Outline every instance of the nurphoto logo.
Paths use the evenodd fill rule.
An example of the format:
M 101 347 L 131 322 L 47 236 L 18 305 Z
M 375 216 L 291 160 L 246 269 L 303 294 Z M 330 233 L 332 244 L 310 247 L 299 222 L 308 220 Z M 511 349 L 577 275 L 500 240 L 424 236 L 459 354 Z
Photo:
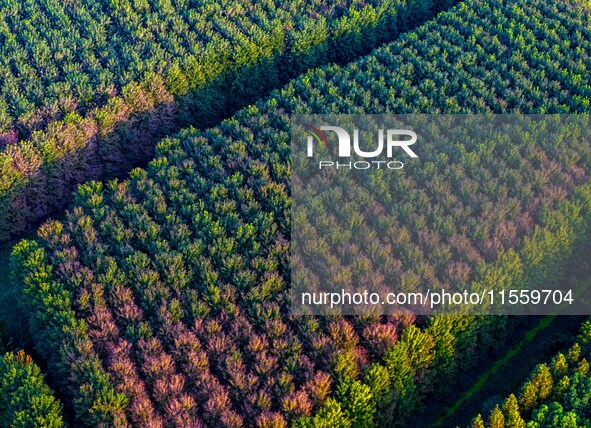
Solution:
M 412 158 L 418 158 L 417 154 L 409 147 L 417 142 L 417 135 L 414 131 L 405 129 L 378 129 L 377 144 L 372 141 L 375 150 L 369 151 L 362 150 L 360 146 L 360 129 L 354 128 L 352 139 L 350 133 L 342 127 L 336 126 L 323 126 L 317 127 L 308 124 L 303 126 L 307 129 L 307 158 L 314 157 L 314 142 L 328 150 L 330 146 L 326 131 L 333 133 L 338 138 L 337 151 L 339 160 L 331 159 L 324 159 L 319 161 L 319 169 L 329 168 L 342 169 L 358 169 L 362 170 L 371 168 L 378 169 L 402 169 L 405 165 L 400 161 L 392 159 L 396 149 L 400 149 L 408 156 Z M 352 149 L 357 157 L 370 160 L 344 161 L 352 156 Z

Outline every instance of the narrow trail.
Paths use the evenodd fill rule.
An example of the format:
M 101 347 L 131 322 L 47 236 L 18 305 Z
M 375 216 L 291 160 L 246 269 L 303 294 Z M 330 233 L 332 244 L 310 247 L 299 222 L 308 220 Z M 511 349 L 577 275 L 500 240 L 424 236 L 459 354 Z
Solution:
M 489 382 L 491 378 L 494 374 L 498 373 L 500 369 L 507 365 L 509 361 L 521 353 L 525 344 L 532 342 L 541 331 L 545 329 L 556 319 L 557 315 L 545 316 L 534 328 L 526 332 L 526 333 L 520 342 L 513 347 L 506 353 L 504 357 L 496 361 L 490 369 L 480 376 L 470 389 L 463 393 L 461 397 L 455 402 L 453 406 L 449 407 L 444 415 L 431 425 L 434 428 L 448 426 L 444 423 L 451 419 L 459 409 Z
M 507 389 L 509 394 L 513 389 L 513 384 L 517 387 L 523 382 L 531 369 L 557 352 L 556 345 L 550 346 L 558 338 L 565 339 L 572 330 L 578 331 L 578 327 L 585 317 L 571 316 L 564 312 L 568 308 L 562 308 L 560 313 L 543 317 L 539 323 L 525 333 L 520 341 L 512 347 L 485 372 L 478 377 L 475 383 L 456 400 L 454 404 L 446 409 L 444 414 L 429 426 L 433 428 L 463 426 L 470 423 L 469 419 L 479 412 L 478 405 L 493 397 L 500 394 L 499 399 L 504 399 L 503 390 Z M 585 290 L 591 287 L 591 276 L 580 283 L 579 290 Z M 549 333 L 542 336 L 542 332 Z M 469 414 L 472 410 L 475 414 Z M 498 385 L 502 385 L 499 389 Z M 457 425 L 461 423 L 465 425 Z

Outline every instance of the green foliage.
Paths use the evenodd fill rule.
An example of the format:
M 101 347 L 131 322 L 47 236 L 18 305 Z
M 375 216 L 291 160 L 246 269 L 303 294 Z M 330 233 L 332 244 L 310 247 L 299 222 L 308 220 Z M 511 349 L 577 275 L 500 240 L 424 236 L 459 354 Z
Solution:
M 499 408 L 500 407 L 496 406 L 491 413 L 487 423 L 488 428 L 505 428 L 505 417 L 503 413 Z
M 476 419 L 475 417 L 471 424 L 471 428 L 485 428 L 485 425 L 481 415 L 477 415 Z
M 120 426 L 124 425 L 125 417 L 122 411 L 128 404 L 125 395 L 115 392 L 111 384 L 109 376 L 104 372 L 97 354 L 92 348 L 85 322 L 76 316 L 71 306 L 71 296 L 59 282 L 55 282 L 52 277 L 52 270 L 45 260 L 45 252 L 33 241 L 23 241 L 14 247 L 12 263 L 15 282 L 20 285 L 24 296 L 23 309 L 30 314 L 30 328 L 38 352 L 49 357 L 49 369 L 62 386 L 63 390 L 73 401 L 75 411 L 81 422 L 89 426 L 107 424 Z
M 333 62 L 350 61 L 362 53 L 368 53 L 381 43 L 393 40 L 403 31 L 432 17 L 438 10 L 438 2 L 431 0 L 390 0 L 386 1 L 320 0 L 213 1 L 143 2 L 124 0 L 91 3 L 48 0 L 17 2 L 3 0 L 0 5 L 0 73 L 3 77 L 0 109 L 0 241 L 22 231 L 30 224 L 63 207 L 78 184 L 90 179 L 107 179 L 127 173 L 131 166 L 145 163 L 153 157 L 154 147 L 159 139 L 184 126 L 212 126 L 242 107 L 308 69 Z M 422 9 L 418 19 L 405 19 L 416 8 Z
M 387 368 L 379 364 L 374 364 L 367 372 L 364 376 L 363 381 L 369 388 L 378 407 L 384 403 L 388 403 L 389 399 L 388 395 L 392 393 L 392 389 L 390 385 L 390 377 Z
M 528 424 L 528 428 L 579 428 L 583 426 L 579 421 L 577 415 L 573 412 L 565 412 L 562 406 L 559 403 L 555 402 L 548 405 L 545 404 L 535 411 L 531 421 Z
M 549 49 L 569 33 L 573 43 L 587 48 L 587 18 L 573 5 L 528 0 L 523 6 L 499 0 L 487 2 L 470 1 L 347 67 L 332 65 L 309 73 L 208 131 L 186 130 L 162 141 L 146 170 L 134 169 L 128 180 L 82 185 L 62 222 L 50 221 L 39 230 L 39 243 L 25 241 L 15 247 L 13 269 L 38 352 L 49 359 L 49 372 L 74 408 L 79 425 L 154 425 L 260 426 L 345 427 L 402 424 L 417 414 L 425 395 L 455 381 L 508 332 L 507 318 L 465 317 L 434 317 L 417 326 L 414 317 L 292 317 L 289 313 L 290 270 L 289 241 L 291 226 L 289 115 L 296 113 L 440 113 L 496 112 L 545 113 L 586 111 L 573 96 L 588 97 L 576 75 L 586 69 L 587 49 Z M 428 145 L 413 177 L 381 177 L 372 183 L 401 197 L 381 203 L 370 194 L 364 196 L 369 214 L 378 212 L 399 239 L 384 241 L 368 232 L 369 246 L 385 261 L 369 268 L 394 270 L 402 285 L 410 289 L 418 283 L 514 286 L 560 280 L 566 261 L 588 236 L 591 213 L 590 167 L 591 149 L 588 144 L 558 144 L 527 138 L 517 147 L 501 142 L 489 146 L 466 140 L 443 153 Z M 510 400 L 490 418 L 493 426 L 522 426 L 514 403 L 534 408 L 564 386 L 545 365 L 531 376 L 531 391 Z M 324 258 L 329 247 L 321 232 L 332 219 L 311 214 L 310 233 L 319 237 L 313 253 Z M 254 33 L 253 40 L 245 41 L 237 61 L 247 66 L 251 51 L 273 49 Z M 215 70 L 225 70 L 230 58 L 224 43 L 216 52 L 207 52 Z M 318 31 L 311 31 L 320 56 L 330 23 L 320 18 Z M 377 25 L 378 5 L 354 17 L 356 24 Z M 354 53 L 364 37 L 353 31 L 344 33 Z M 141 87 L 133 87 L 125 96 L 132 103 L 142 105 Z M 125 1 L 117 1 L 116 13 L 133 15 L 135 9 Z M 185 83 L 178 74 L 165 83 L 182 92 Z M 252 95 L 240 79 L 228 85 L 230 98 L 238 87 Z M 208 4 L 206 12 L 221 14 L 221 5 Z M 352 219 L 348 233 L 360 227 L 359 219 Z M 282 31 L 276 30 L 271 41 L 280 43 Z M 557 361 L 554 371 L 564 373 L 563 361 Z M 342 253 L 329 259 L 338 266 Z M 226 16 L 243 16 L 229 8 Z M 285 38 L 286 45 L 305 42 Z M 252 71 L 253 83 L 263 78 Z M 576 370 L 588 371 L 580 361 Z
M 343 410 L 340 403 L 334 399 L 329 398 L 314 417 L 302 418 L 298 419 L 294 425 L 297 428 L 330 428 L 335 427 L 344 428 L 348 428 L 352 427 L 352 423 Z
M 62 415 L 62 407 L 58 400 L 54 397 L 53 393 L 46 383 L 39 367 L 35 364 L 30 356 L 26 355 L 22 350 L 16 353 L 9 352 L 0 359 L 0 426 L 15 428 L 59 428 L 64 426 Z
M 501 409 L 497 407 L 491 412 L 486 428 L 501 427 L 539 428 L 570 427 L 574 428 L 590 426 L 591 422 L 591 415 L 588 410 L 591 406 L 591 380 L 588 376 L 587 361 L 591 356 L 588 349 L 581 345 L 589 340 L 588 320 L 583 324 L 579 338 L 579 343 L 574 344 L 566 354 L 558 353 L 551 361 L 550 365 L 540 364 L 532 372 L 530 376 L 520 389 L 519 398 L 512 394 L 506 399 Z M 479 416 L 473 420 L 472 426 L 484 427 Z
M 504 403 L 502 407 L 503 414 L 505 415 L 505 427 L 510 428 L 525 428 L 525 423 L 520 414 L 519 410 L 519 406 L 515 395 L 511 394 Z
M 339 402 L 348 420 L 351 421 L 351 428 L 370 428 L 374 426 L 374 415 L 376 411 L 375 400 L 373 397 L 373 392 L 370 387 L 359 381 L 353 381 L 345 378 L 338 386 L 336 390 L 335 397 Z

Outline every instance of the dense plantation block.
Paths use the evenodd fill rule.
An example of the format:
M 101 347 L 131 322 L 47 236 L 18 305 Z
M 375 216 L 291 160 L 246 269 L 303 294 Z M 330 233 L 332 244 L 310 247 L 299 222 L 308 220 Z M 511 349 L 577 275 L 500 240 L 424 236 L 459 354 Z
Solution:
M 161 142 L 149 167 L 132 171 L 128 180 L 81 185 L 74 206 L 62 221 L 50 221 L 39 229 L 39 242 L 23 241 L 15 247 L 13 262 L 15 283 L 21 288 L 37 350 L 49 358 L 49 370 L 54 373 L 81 426 L 205 426 L 310 427 L 335 425 L 353 427 L 401 425 L 418 410 L 426 392 L 447 393 L 458 376 L 510 332 L 512 321 L 505 318 L 467 317 L 434 317 L 427 320 L 408 317 L 292 317 L 288 316 L 290 212 L 289 115 L 299 113 L 512 112 L 589 113 L 589 90 L 580 81 L 590 67 L 591 35 L 590 14 L 576 2 L 549 1 L 471 0 L 365 58 L 344 67 L 330 66 L 305 74 L 268 98 L 203 133 L 191 128 Z M 591 147 L 589 143 L 537 146 L 533 141 L 520 147 L 463 144 L 436 158 L 425 157 L 417 174 L 375 183 L 376 199 L 385 186 L 394 186 L 403 199 L 387 205 L 368 200 L 370 210 L 392 213 L 391 230 L 399 239 L 379 248 L 406 287 L 426 279 L 436 282 L 513 281 L 551 282 L 563 279 L 565 265 L 591 233 Z M 319 215 L 309 233 L 324 226 Z
M 129 168 L 151 160 L 157 140 L 184 126 L 211 127 L 238 109 L 309 68 L 335 61 L 348 61 L 426 20 L 456 1 L 409 0 L 367 1 L 347 0 L 265 1 L 155 0 L 94 0 L 78 2 L 65 2 L 58 0 L 2 0 L 0 4 L 0 215 L 0 241 L 64 206 L 79 183 L 92 179 L 110 178 L 129 172 Z
M 48 387 L 38 366 L 33 362 L 32 358 L 21 350 L 16 353 L 9 352 L 0 358 L 0 427 L 29 427 L 60 428 L 64 426 L 64 421 L 62 415 L 62 407 L 60 403 L 54 396 L 53 391 Z

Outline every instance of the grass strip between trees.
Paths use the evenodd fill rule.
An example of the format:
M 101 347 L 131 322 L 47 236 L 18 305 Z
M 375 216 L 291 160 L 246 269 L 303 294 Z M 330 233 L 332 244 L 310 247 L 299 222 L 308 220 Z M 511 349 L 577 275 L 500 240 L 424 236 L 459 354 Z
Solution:
M 566 315 L 562 313 L 568 308 L 564 305 L 557 314 L 548 315 L 541 319 L 537 325 L 525 333 L 522 339 L 507 352 L 504 357 L 496 361 L 489 370 L 482 374 L 469 390 L 462 394 L 460 398 L 450 407 L 446 411 L 444 416 L 440 417 L 435 423 L 431 425 L 434 428 L 443 427 L 445 422 L 451 418 L 458 410 L 462 405 L 484 387 L 492 376 L 509 363 L 512 359 L 520 354 L 526 344 L 531 342 L 536 338 L 538 334 L 544 330 L 560 315 Z M 586 290 L 591 286 L 591 276 L 581 283 L 575 294 L 577 298 Z

